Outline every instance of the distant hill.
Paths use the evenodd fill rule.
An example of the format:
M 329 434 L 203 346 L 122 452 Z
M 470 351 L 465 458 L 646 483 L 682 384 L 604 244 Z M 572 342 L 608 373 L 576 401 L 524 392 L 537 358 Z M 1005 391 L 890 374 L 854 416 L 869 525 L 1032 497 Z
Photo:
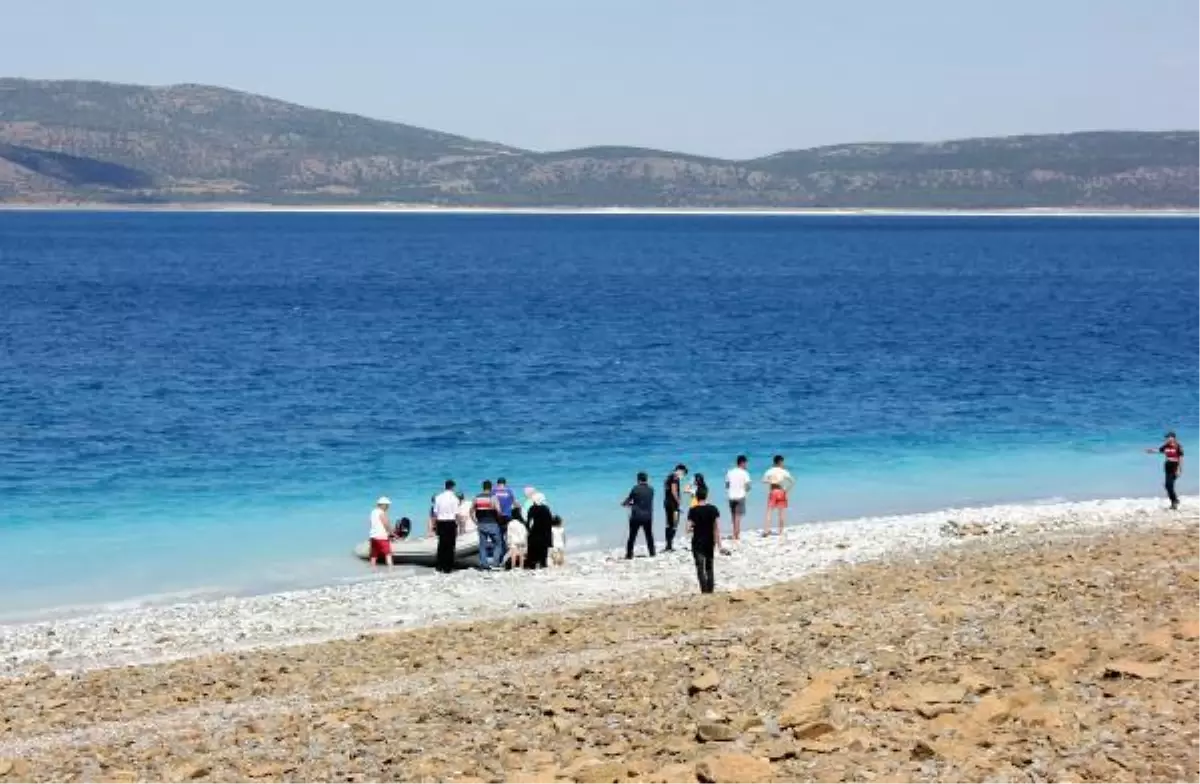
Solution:
M 926 144 L 871 143 L 790 151 L 752 160 L 734 161 L 631 147 L 599 147 L 544 153 L 359 116 L 313 109 L 235 90 L 199 85 L 148 87 L 97 82 L 0 79 L 0 202 L 204 202 L 345 203 L 386 201 L 489 206 L 623 206 L 988 208 L 1067 207 L 1195 208 L 1200 200 L 1200 135 L 1196 132 L 1100 132 L 960 140 Z

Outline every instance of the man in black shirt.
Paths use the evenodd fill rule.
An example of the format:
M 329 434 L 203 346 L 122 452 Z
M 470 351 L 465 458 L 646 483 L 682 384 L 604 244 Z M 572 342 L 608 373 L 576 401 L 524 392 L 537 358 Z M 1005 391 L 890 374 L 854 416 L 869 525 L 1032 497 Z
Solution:
M 1164 457 L 1165 487 L 1173 512 L 1179 509 L 1179 499 L 1175 488 L 1176 482 L 1181 473 L 1184 454 L 1183 447 L 1179 442 L 1174 431 L 1166 433 L 1164 443 L 1156 449 L 1147 449 L 1148 453 L 1160 452 Z
M 650 556 L 655 556 L 655 545 L 652 532 L 653 500 L 654 492 L 652 487 L 648 484 L 648 475 L 644 472 L 639 472 L 637 476 L 637 482 L 623 502 L 623 506 L 629 508 L 629 531 L 626 550 L 626 559 L 632 559 L 634 546 L 639 530 L 644 531 L 647 548 Z
M 687 467 L 679 463 L 675 468 L 666 478 L 664 482 L 664 509 L 666 518 L 665 525 L 665 552 L 673 551 L 673 543 L 679 521 L 681 506 L 681 479 L 689 473 Z
M 708 487 L 701 487 L 696 490 L 696 497 L 698 504 L 690 509 L 688 515 L 688 529 L 692 535 L 692 542 L 691 546 L 702 593 L 712 593 L 714 589 L 714 575 L 713 571 L 715 550 L 720 538 L 719 523 L 719 511 L 716 506 L 708 503 Z

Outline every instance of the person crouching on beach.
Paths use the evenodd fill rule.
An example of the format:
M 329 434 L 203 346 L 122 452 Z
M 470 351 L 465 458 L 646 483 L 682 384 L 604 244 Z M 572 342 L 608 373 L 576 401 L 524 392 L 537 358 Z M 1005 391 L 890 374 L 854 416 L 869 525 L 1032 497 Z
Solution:
M 763 536 L 769 536 L 771 532 L 771 517 L 773 510 L 777 515 L 779 537 L 783 538 L 785 525 L 786 511 L 789 505 L 788 495 L 794 484 L 794 480 L 791 474 L 784 466 L 784 458 L 781 454 L 773 457 L 773 465 L 765 473 L 762 481 L 769 486 L 766 516 L 764 524 Z
M 708 487 L 698 487 L 694 496 L 698 503 L 688 511 L 688 530 L 692 536 L 691 546 L 701 592 L 711 594 L 714 590 L 714 556 L 716 547 L 720 540 L 719 521 L 719 509 L 708 502 Z
M 376 569 L 378 561 L 382 559 L 390 569 L 393 565 L 390 542 L 392 532 L 388 518 L 388 511 L 390 507 L 390 499 L 384 496 L 378 499 L 375 506 L 370 515 L 369 542 L 369 562 L 372 569 Z
M 528 531 L 523 521 L 515 519 L 509 519 L 506 525 L 507 553 L 512 569 L 523 569 L 528 549 Z
M 558 567 L 565 566 L 565 524 L 560 516 L 555 515 L 552 520 L 551 535 L 551 544 L 550 559 L 553 566 Z

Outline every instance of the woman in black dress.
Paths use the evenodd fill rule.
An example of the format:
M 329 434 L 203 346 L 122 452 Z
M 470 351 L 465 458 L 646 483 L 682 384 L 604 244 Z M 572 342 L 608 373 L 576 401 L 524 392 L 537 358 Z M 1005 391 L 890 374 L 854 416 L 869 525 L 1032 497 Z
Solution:
M 529 529 L 528 548 L 528 555 L 526 561 L 526 568 L 546 568 L 552 540 L 552 531 L 553 515 L 546 502 L 544 495 L 537 493 L 532 496 L 532 503 L 527 512 L 527 521 Z

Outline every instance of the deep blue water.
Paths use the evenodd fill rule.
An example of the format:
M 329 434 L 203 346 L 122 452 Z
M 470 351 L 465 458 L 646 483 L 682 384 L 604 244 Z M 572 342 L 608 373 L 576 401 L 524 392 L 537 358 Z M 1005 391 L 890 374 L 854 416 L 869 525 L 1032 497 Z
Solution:
M 639 468 L 658 479 L 679 459 L 708 474 L 715 488 L 734 454 L 747 451 L 756 474 L 781 450 L 799 478 L 794 515 L 814 519 L 1014 500 L 1156 494 L 1159 463 L 1139 452 L 1172 427 L 1194 446 L 1198 413 L 1197 223 L 1196 219 L 286 214 L 0 213 L 0 611 L 202 588 L 244 589 L 356 574 L 348 549 L 363 536 L 373 497 L 386 492 L 413 518 L 447 475 L 469 486 L 497 474 L 547 490 L 575 538 L 615 542 L 624 527 L 617 503 Z M 1182 488 L 1195 493 L 1194 471 Z

